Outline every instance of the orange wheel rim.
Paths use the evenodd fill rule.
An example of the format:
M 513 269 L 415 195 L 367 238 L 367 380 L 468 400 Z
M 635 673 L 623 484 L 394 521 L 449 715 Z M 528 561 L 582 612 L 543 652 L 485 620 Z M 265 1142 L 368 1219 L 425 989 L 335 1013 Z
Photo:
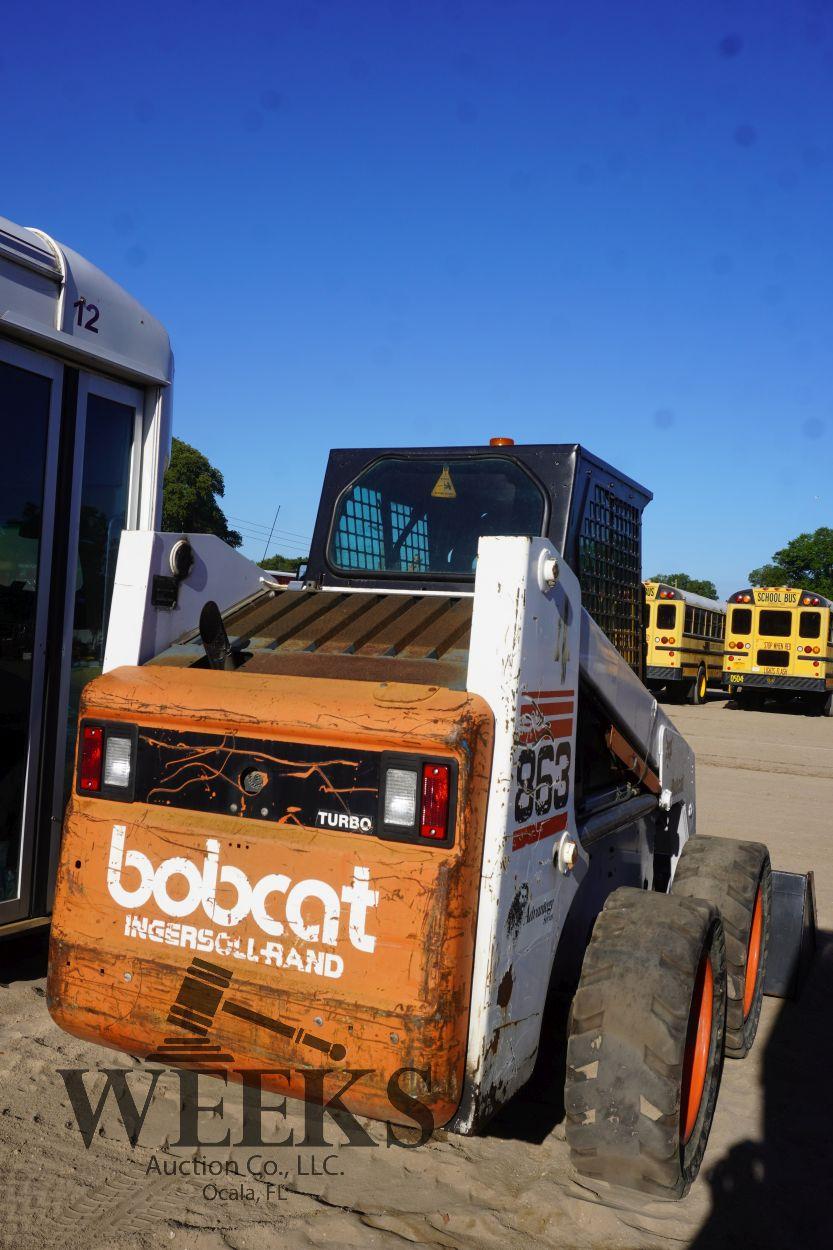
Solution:
M 743 1003 L 744 1020 L 749 1015 L 754 997 L 760 963 L 763 924 L 762 891 L 759 884 L 755 902 L 749 940 L 747 956 Z
M 712 1028 L 714 995 L 713 975 L 709 953 L 705 950 L 698 970 L 688 1025 L 681 1092 L 681 1136 L 684 1145 L 689 1141 L 697 1121 L 707 1077 Z
M 702 675 L 700 683 L 700 697 L 703 698 L 706 692 L 706 677 Z

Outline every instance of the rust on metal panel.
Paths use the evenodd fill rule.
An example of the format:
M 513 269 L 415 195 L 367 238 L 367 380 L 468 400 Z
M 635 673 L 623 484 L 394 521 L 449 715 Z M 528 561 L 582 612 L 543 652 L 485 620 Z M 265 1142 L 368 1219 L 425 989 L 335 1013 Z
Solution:
M 467 650 L 471 627 L 472 608 L 470 600 L 462 599 L 453 604 L 434 622 L 430 631 L 426 631 L 425 637 L 418 638 L 403 648 L 401 654 L 403 658 L 417 658 L 440 659 L 456 648 L 462 647 Z
M 410 660 L 393 657 L 368 658 L 362 654 L 348 655 L 321 654 L 320 652 L 287 654 L 256 651 L 241 671 L 246 675 L 261 673 L 308 677 L 312 679 L 345 679 L 378 683 L 393 682 L 461 690 L 465 689 L 467 670 L 466 656 L 458 660 Z
M 262 672 L 266 670 L 266 656 L 288 656 L 310 654 L 359 656 L 365 659 L 392 659 L 465 662 L 472 623 L 472 598 L 464 595 L 385 595 L 370 591 L 342 592 L 337 591 L 285 590 L 276 592 L 266 591 L 227 613 L 223 621 L 230 637 L 248 640 L 242 666 L 257 665 Z M 189 664 L 194 661 L 194 645 L 200 642 L 192 630 L 154 660 L 150 665 Z
M 303 1068 L 338 1072 L 369 1069 L 345 1101 L 359 1115 L 410 1122 L 388 1102 L 388 1081 L 399 1069 L 431 1067 L 431 1091 L 414 1088 L 439 1125 L 448 1121 L 458 1106 L 463 1085 L 477 901 L 493 737 L 492 712 L 480 697 L 428 685 L 300 678 L 145 666 L 117 670 L 89 684 L 82 697 L 82 717 L 166 728 L 182 734 L 209 731 L 289 743 L 316 744 L 341 751 L 384 750 L 454 760 L 458 771 L 458 798 L 452 847 L 396 842 L 342 828 L 326 828 L 74 794 L 67 808 L 50 951 L 49 1006 L 59 1025 L 76 1035 L 155 1060 L 197 1067 L 206 1055 L 229 1069 L 284 1067 L 292 1072 L 289 1088 L 275 1076 L 273 1089 L 304 1097 Z
M 649 791 L 654 794 L 659 794 L 661 790 L 661 784 L 656 774 L 650 767 L 647 761 L 632 747 L 628 741 L 615 726 L 611 725 L 605 738 L 605 742 L 610 750 Z
M 290 592 L 274 600 L 278 606 L 278 611 L 274 619 L 264 624 L 258 634 L 269 640 L 269 646 L 276 648 L 303 635 L 304 631 L 314 630 L 315 624 L 338 608 L 343 596 L 334 594 L 316 594 L 301 592 Z M 238 622 L 238 629 L 243 633 L 249 633 L 245 619 Z
M 324 640 L 317 649 L 326 652 L 338 653 L 353 652 L 360 653 L 365 645 L 377 632 L 385 627 L 399 615 L 403 608 L 403 596 L 392 596 L 388 595 L 370 596 L 356 594 L 349 597 L 358 600 L 360 616 L 355 620 L 351 619 L 349 626 Z

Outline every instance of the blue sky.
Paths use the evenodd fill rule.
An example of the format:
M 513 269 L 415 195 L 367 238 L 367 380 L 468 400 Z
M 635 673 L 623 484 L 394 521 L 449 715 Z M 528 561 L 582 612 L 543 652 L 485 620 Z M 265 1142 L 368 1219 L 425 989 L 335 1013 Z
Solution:
M 474 0 L 298 0 L 72 5 L 47 0 L 34 21 L 6 23 L 0 53 L 4 143 L 0 212 L 49 231 L 113 274 L 168 326 L 176 353 L 175 432 L 207 453 L 227 478 L 225 508 L 257 559 L 278 503 L 278 549 L 299 553 L 311 530 L 329 446 L 483 442 L 496 433 L 524 441 L 581 442 L 654 490 L 644 530 L 644 573 L 682 569 L 711 578 L 728 594 L 791 535 L 832 522 L 833 383 L 833 6 L 792 0 L 696 4 Z

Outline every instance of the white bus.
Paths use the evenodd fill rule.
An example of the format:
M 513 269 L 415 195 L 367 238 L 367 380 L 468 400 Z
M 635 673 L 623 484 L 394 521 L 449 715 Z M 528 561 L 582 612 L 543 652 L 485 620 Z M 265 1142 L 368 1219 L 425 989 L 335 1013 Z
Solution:
M 0 458 L 0 935 L 43 922 L 51 910 L 54 873 L 81 686 L 101 670 L 121 530 L 154 530 L 160 527 L 162 479 L 170 445 L 172 358 L 167 331 L 122 288 L 79 255 L 39 230 L 22 228 L 0 216 L 0 427 L 4 452 Z

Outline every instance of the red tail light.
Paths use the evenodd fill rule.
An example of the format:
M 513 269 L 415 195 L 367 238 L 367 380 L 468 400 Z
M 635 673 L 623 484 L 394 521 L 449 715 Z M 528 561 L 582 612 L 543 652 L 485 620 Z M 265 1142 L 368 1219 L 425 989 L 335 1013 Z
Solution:
M 85 791 L 98 792 L 101 787 L 103 748 L 103 729 L 99 726 L 84 725 L 82 729 L 80 748 L 80 788 Z
M 668 643 L 668 637 L 664 635 L 661 639 L 661 643 L 664 645 Z
M 432 839 L 445 839 L 447 833 L 450 792 L 450 771 L 448 766 L 436 764 L 424 764 L 422 771 L 422 802 L 420 826 L 421 837 Z

